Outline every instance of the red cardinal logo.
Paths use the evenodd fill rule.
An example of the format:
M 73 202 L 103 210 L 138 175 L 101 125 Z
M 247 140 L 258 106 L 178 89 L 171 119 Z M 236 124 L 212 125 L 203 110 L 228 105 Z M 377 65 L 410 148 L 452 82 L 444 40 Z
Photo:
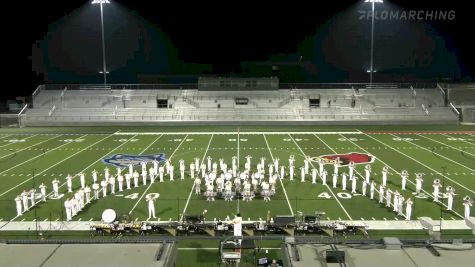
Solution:
M 339 166 L 347 166 L 352 161 L 356 164 L 361 164 L 370 163 L 374 162 L 375 158 L 373 155 L 363 153 L 351 152 L 353 153 L 345 154 L 339 154 L 323 155 L 319 157 L 315 157 L 311 160 L 317 162 L 319 158 L 322 158 L 325 164 L 334 164 L 338 158 L 339 162 Z

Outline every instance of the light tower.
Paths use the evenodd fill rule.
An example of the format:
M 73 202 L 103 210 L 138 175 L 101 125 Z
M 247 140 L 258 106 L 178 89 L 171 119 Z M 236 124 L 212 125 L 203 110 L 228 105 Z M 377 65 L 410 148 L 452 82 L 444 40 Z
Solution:
M 104 86 L 106 86 L 107 82 L 107 75 L 108 71 L 106 69 L 106 58 L 105 49 L 104 32 L 103 13 L 103 4 L 110 4 L 110 1 L 108 0 L 93 0 L 92 2 L 93 6 L 94 4 L 98 4 L 100 5 L 101 17 L 101 25 L 102 39 L 102 43 L 103 63 L 103 68 L 101 72 L 99 73 L 103 74 L 104 80 Z
M 372 3 L 372 11 L 371 16 L 372 20 L 371 27 L 371 45 L 370 64 L 370 68 L 367 72 L 371 73 L 370 74 L 370 84 L 372 84 L 373 76 L 373 72 L 375 72 L 373 66 L 373 61 L 374 41 L 374 27 L 375 7 L 375 3 L 383 3 L 383 0 L 365 0 L 365 3 Z

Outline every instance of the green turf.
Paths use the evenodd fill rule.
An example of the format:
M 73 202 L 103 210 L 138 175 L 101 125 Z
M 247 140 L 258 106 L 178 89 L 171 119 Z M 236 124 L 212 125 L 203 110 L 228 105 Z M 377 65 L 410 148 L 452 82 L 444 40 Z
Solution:
M 240 127 L 240 141 L 238 145 L 236 127 L 204 126 L 200 127 L 91 127 L 0 129 L 0 218 L 4 223 L 15 217 L 14 221 L 30 221 L 36 218 L 33 209 L 16 218 L 14 197 L 20 193 L 44 182 L 51 193 L 51 180 L 57 178 L 64 184 L 66 175 L 85 171 L 87 183 L 92 184 L 91 171 L 96 168 L 102 176 L 105 165 L 100 161 L 105 157 L 119 153 L 138 155 L 165 153 L 175 166 L 175 181 L 171 182 L 166 175 L 164 183 L 148 184 L 94 201 L 76 216 L 74 220 L 100 220 L 103 209 L 112 208 L 119 214 L 129 214 L 134 219 L 143 220 L 148 217 L 145 196 L 150 193 L 159 193 L 160 197 L 156 203 L 157 215 L 162 220 L 179 220 L 183 214 L 202 214 L 204 209 L 208 209 L 207 220 L 222 219 L 240 212 L 245 219 L 255 220 L 266 217 L 269 210 L 272 215 L 284 215 L 322 211 L 326 213 L 322 219 L 387 220 L 404 219 L 377 202 L 377 193 L 372 201 L 368 196 L 354 195 L 341 189 L 341 178 L 337 188 L 331 187 L 331 175 L 327 179 L 328 187 L 322 185 L 319 179 L 317 184 L 311 184 L 309 174 L 304 183 L 300 182 L 300 168 L 303 164 L 304 155 L 313 157 L 329 154 L 355 152 L 368 153 L 376 156 L 372 175 L 378 184 L 381 180 L 380 171 L 384 165 L 390 165 L 389 188 L 401 190 L 401 179 L 395 171 L 408 170 L 410 174 L 409 180 L 414 182 L 415 172 L 425 173 L 423 190 L 432 194 L 432 181 L 436 178 L 443 178 L 440 174 L 445 166 L 446 176 L 443 180 L 445 186 L 452 185 L 456 190 L 457 195 L 454 202 L 454 212 L 446 212 L 439 203 L 434 203 L 430 197 L 415 199 L 413 218 L 423 216 L 450 221 L 463 216 L 462 197 L 468 195 L 475 199 L 475 136 L 471 134 L 418 134 L 414 133 L 388 134 L 364 134 L 365 131 L 437 131 L 443 129 L 454 131 L 474 131 L 475 127 L 463 126 L 446 128 L 439 126 L 291 126 L 252 126 Z M 278 181 L 276 195 L 267 203 L 258 198 L 248 203 L 240 201 L 225 202 L 220 199 L 210 203 L 191 192 L 192 184 L 188 171 L 189 164 L 195 157 L 202 159 L 211 156 L 215 162 L 222 158 L 230 165 L 232 157 L 238 155 L 241 170 L 248 154 L 252 156 L 253 170 L 259 158 L 266 157 L 266 164 L 276 157 L 281 158 L 281 164 L 288 165 L 289 155 L 296 157 L 294 182 L 285 177 L 282 184 Z M 37 206 L 36 217 L 40 220 L 63 220 L 63 200 L 71 195 L 63 185 L 59 190 L 66 196 L 61 199 L 51 199 Z M 185 180 L 179 180 L 178 159 L 185 159 L 187 170 Z M 298 133 L 314 131 L 324 132 L 341 131 L 362 131 L 362 134 L 320 134 Z M 155 134 L 127 135 L 100 134 L 118 132 L 149 132 Z M 416 186 L 408 181 L 405 196 L 412 196 Z M 364 165 L 357 165 L 358 174 L 364 174 Z M 74 188 L 79 189 L 79 178 L 74 178 Z M 195 132 L 215 132 L 215 134 L 185 134 Z M 330 175 L 334 169 L 329 165 L 325 167 Z M 156 134 L 163 131 L 177 133 L 164 135 Z M 257 134 L 245 134 L 248 130 Z M 111 173 L 116 174 L 113 166 Z M 352 186 L 348 180 L 348 189 Z M 358 192 L 362 191 L 358 183 Z

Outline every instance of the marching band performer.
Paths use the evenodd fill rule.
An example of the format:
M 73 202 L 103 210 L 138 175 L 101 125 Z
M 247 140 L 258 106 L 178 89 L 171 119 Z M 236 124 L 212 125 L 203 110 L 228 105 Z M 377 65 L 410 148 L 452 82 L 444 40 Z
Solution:
M 464 216 L 465 218 L 469 218 L 470 216 L 470 210 L 472 205 L 473 207 L 473 201 L 469 196 L 465 196 L 464 199 L 463 206 L 464 204 Z
M 451 186 L 447 186 L 447 189 L 446 187 L 448 201 L 447 206 L 447 210 L 450 211 L 452 210 L 453 203 L 453 199 L 455 195 L 455 189 Z
M 439 191 L 442 186 L 441 187 L 440 181 L 439 179 L 435 179 L 433 183 L 433 187 L 434 189 L 433 194 L 434 200 L 432 201 L 436 202 L 440 201 L 438 200 L 439 196 Z
M 401 173 L 401 180 L 402 178 L 401 182 L 402 182 L 401 188 L 402 190 L 406 190 L 406 185 L 407 179 L 409 175 L 407 171 L 405 170 L 404 169 Z
M 384 166 L 381 173 L 382 173 L 382 182 L 384 187 L 386 187 L 387 180 L 388 170 L 389 170 L 388 166 Z

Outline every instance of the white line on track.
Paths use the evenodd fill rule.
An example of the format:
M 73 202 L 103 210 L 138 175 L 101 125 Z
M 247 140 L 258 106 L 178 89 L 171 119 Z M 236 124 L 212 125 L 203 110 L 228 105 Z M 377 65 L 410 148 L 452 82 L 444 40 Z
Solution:
M 452 146 L 439 141 L 433 139 L 419 134 L 416 134 L 419 136 L 427 139 L 440 144 L 451 148 L 458 151 L 474 156 L 475 156 L 475 154 L 462 150 Z
M 283 190 L 285 196 L 290 210 L 293 217 L 294 213 L 290 203 L 286 190 L 282 181 L 283 177 L 279 177 L 278 180 L 279 180 Z M 271 150 L 266 137 L 265 134 L 262 134 L 262 136 L 263 136 L 268 149 L 271 157 L 272 158 L 272 162 L 274 162 L 274 157 Z
M 191 189 L 186 203 L 183 211 L 180 217 L 180 220 L 178 221 L 182 221 L 188 205 L 192 195 L 195 185 L 194 181 L 193 180 L 193 184 Z M 214 134 L 212 134 L 210 138 L 209 142 L 201 160 L 201 162 L 203 162 L 206 156 L 213 138 L 214 136 Z
M 369 154 L 373 154 L 371 153 L 364 149 L 360 146 L 344 136 L 345 135 L 340 135 L 344 138 L 358 147 L 363 151 Z M 395 169 L 391 166 L 389 165 L 378 157 L 375 158 L 382 163 L 387 166 L 396 173 L 401 173 Z M 430 193 L 423 189 L 422 190 L 423 192 L 429 196 L 433 198 L 433 194 Z M 456 215 L 462 218 L 464 217 L 460 214 L 454 211 L 453 211 Z M 413 180 L 408 179 L 407 180 L 407 181 L 414 185 L 416 184 L 412 181 Z M 440 202 L 436 202 L 446 207 L 447 207 L 444 203 Z
M 326 185 L 326 186 L 337 202 L 350 220 L 354 220 L 352 218 L 344 207 L 339 200 L 332 190 L 329 185 Z M 305 152 L 303 151 L 295 140 L 290 134 L 289 137 L 290 137 L 301 152 L 304 157 L 306 156 Z M 318 138 L 324 144 L 328 147 L 330 147 L 324 142 L 315 134 L 314 136 Z M 312 161 L 309 161 L 309 162 L 313 169 L 314 167 L 315 169 L 314 163 L 313 165 Z
M 14 144 L 16 144 L 19 142 L 10 142 L 6 144 L 0 146 L 0 148 L 3 147 Z M 31 138 L 37 136 L 37 133 L 36 135 L 30 136 L 23 139 L 24 140 L 29 139 L 27 138 Z
M 421 162 L 414 158 L 410 156 L 405 154 L 400 151 L 373 137 L 369 135 L 366 135 L 370 138 L 382 144 L 399 153 L 409 158 L 423 166 L 432 171 L 436 174 L 442 176 L 443 176 L 452 182 L 469 191 L 472 193 L 475 193 L 475 191 L 472 190 L 457 182 L 449 177 L 444 175 L 438 171 Z
M 6 155 L 0 157 L 0 159 L 2 159 L 11 155 L 13 155 L 20 152 L 28 149 L 34 146 L 36 146 L 48 141 L 49 141 L 55 138 L 62 136 L 63 135 L 57 135 L 59 136 L 55 136 L 51 138 L 45 140 L 41 142 L 37 143 L 34 144 L 19 150 L 13 152 Z
M 43 173 L 59 164 L 72 157 L 86 149 L 88 148 L 84 148 L 84 149 L 73 154 L 50 166 L 37 174 L 38 175 L 43 174 Z M 34 178 L 32 177 L 25 180 L 19 184 L 0 194 L 0 197 L 4 195 L 12 190 L 29 181 Z M 9 169 L 4 171 L 5 172 L 7 171 L 31 160 L 32 159 L 25 161 Z M 94 145 L 99 142 L 107 138 L 107 137 L 103 139 L 102 139 L 91 145 L 89 147 Z M 54 151 L 54 148 L 53 150 L 49 150 L 49 151 L 43 154 L 39 155 L 40 156 L 52 151 Z M 82 136 L 77 139 L 85 137 L 86 135 Z M 71 143 L 67 143 L 63 145 L 66 145 Z M 26 176 L 30 176 L 29 174 Z M 3 173 L 2 171 L 0 174 Z
M 475 169 L 470 168 L 458 162 L 451 159 L 440 154 L 430 150 L 426 148 L 409 141 L 403 140 L 403 141 L 411 144 L 421 148 L 422 149 L 428 151 L 437 155 L 444 158 L 445 159 L 458 165 L 468 169 L 472 171 L 475 171 Z M 397 137 L 399 138 L 399 136 L 395 135 L 391 135 Z

